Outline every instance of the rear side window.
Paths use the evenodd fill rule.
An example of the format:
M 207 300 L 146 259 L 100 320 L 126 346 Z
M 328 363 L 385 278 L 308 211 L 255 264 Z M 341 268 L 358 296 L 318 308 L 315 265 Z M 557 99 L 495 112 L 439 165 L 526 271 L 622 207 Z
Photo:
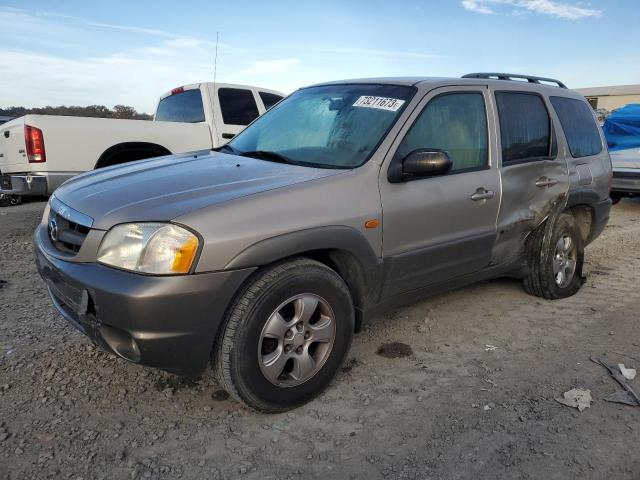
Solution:
M 157 109 L 155 120 L 158 121 L 175 122 L 196 123 L 205 121 L 205 117 L 201 91 L 198 89 L 191 89 L 164 98 L 160 102 Z
M 224 123 L 230 125 L 247 125 L 260 115 L 258 110 L 253 94 L 250 90 L 231 88 L 219 88 L 218 93 L 220 107 Z
M 576 158 L 595 155 L 601 152 L 602 148 L 601 138 L 594 120 L 591 109 L 585 102 L 575 99 L 563 97 L 550 97 L 550 100 L 558 116 L 563 130 L 572 156 Z
M 399 147 L 399 153 L 403 158 L 416 149 L 439 149 L 447 152 L 453 164 L 450 173 L 484 168 L 487 164 L 488 155 L 487 124 L 484 99 L 482 93 L 453 93 L 437 96 L 431 100 L 411 127 Z
M 542 98 L 534 94 L 510 92 L 497 92 L 495 96 L 497 105 L 501 135 L 502 159 L 503 165 L 522 161 L 534 160 L 549 157 L 551 148 L 551 125 L 548 113 Z
M 260 97 L 263 103 L 266 110 L 268 110 L 282 99 L 283 97 L 278 95 L 266 92 L 259 92 Z

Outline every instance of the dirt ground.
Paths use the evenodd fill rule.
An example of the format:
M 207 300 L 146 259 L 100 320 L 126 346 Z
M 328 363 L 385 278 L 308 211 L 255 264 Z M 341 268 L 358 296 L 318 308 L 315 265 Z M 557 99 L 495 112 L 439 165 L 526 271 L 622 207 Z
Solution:
M 355 340 L 347 364 L 324 395 L 304 407 L 286 414 L 266 415 L 243 409 L 219 390 L 209 373 L 200 379 L 185 379 L 130 364 L 96 349 L 56 313 L 35 270 L 30 236 L 43 211 L 43 201 L 0 209 L 0 279 L 7 281 L 0 287 L 0 479 L 59 478 L 312 479 L 570 479 L 640 479 L 640 409 L 606 402 L 602 399 L 619 388 L 603 368 L 589 361 L 590 355 L 640 369 L 640 201 L 624 200 L 613 209 L 611 222 L 602 236 L 586 249 L 586 284 L 576 296 L 562 301 L 546 301 L 527 296 L 515 280 L 489 281 L 403 308 L 370 324 Z M 577 387 L 590 389 L 595 402 L 582 413 L 553 401 L 565 391 Z M 410 345 L 412 352 L 397 344 L 379 349 L 392 341 Z M 640 379 L 630 383 L 640 393 Z

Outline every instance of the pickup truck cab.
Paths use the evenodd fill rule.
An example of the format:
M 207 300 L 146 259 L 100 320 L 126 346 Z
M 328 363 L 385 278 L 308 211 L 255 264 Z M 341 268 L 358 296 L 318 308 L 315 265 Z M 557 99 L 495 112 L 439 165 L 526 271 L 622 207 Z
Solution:
M 317 85 L 294 92 L 217 151 L 168 156 L 83 174 L 67 182 L 52 197 L 34 236 L 37 266 L 60 313 L 101 347 L 130 361 L 182 374 L 200 374 L 212 360 L 220 384 L 236 399 L 263 411 L 284 411 L 310 400 L 331 382 L 361 324 L 382 310 L 477 281 L 502 276 L 521 278 L 528 294 L 551 300 L 575 295 L 583 283 L 584 248 L 601 233 L 609 219 L 611 164 L 602 133 L 585 98 L 554 80 L 530 77 L 514 82 L 507 74 L 479 74 L 459 79 L 395 78 L 353 80 Z
M 218 83 L 202 83 L 176 88 L 160 97 L 153 121 L 38 115 L 27 115 L 0 125 L 0 196 L 49 195 L 65 181 L 81 172 L 142 159 L 177 153 L 215 148 L 225 143 L 252 121 L 284 97 L 282 93 L 262 88 Z

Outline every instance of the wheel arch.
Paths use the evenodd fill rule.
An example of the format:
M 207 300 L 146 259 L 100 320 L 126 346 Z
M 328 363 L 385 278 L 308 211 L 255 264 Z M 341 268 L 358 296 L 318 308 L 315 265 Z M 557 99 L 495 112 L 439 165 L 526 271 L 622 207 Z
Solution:
M 363 311 L 378 302 L 382 281 L 382 263 L 363 234 L 350 227 L 332 226 L 293 232 L 263 240 L 242 251 L 227 264 L 225 269 L 237 269 L 253 267 L 263 267 L 295 257 L 307 257 L 323 263 L 336 272 L 346 283 L 352 295 L 356 312 L 356 332 L 361 327 Z
M 110 147 L 101 154 L 93 168 L 96 169 L 146 158 L 151 158 L 157 156 L 170 155 L 172 152 L 165 147 L 159 144 L 148 142 L 123 142 Z M 126 160 L 127 155 L 133 157 L 129 160 Z M 120 158 L 122 160 L 113 161 Z
M 586 246 L 594 237 L 595 217 L 595 210 L 594 205 L 600 203 L 601 201 L 597 193 L 593 191 L 581 191 L 570 193 L 568 197 L 565 211 L 572 214 L 581 233 Z

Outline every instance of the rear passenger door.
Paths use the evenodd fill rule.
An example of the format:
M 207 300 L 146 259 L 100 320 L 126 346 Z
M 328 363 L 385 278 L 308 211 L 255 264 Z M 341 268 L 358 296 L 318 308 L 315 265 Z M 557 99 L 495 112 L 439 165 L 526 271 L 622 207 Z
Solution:
M 498 120 L 500 144 L 502 195 L 502 199 L 498 221 L 498 233 L 492 263 L 498 264 L 517 259 L 526 236 L 545 219 L 568 190 L 568 172 L 563 150 L 558 144 L 557 125 L 552 121 L 551 108 L 544 96 L 534 92 L 502 89 L 493 93 Z
M 254 93 L 251 89 L 220 86 L 217 90 L 214 101 L 219 106 L 215 110 L 218 139 L 218 145 L 225 144 L 261 114 L 258 107 Z

